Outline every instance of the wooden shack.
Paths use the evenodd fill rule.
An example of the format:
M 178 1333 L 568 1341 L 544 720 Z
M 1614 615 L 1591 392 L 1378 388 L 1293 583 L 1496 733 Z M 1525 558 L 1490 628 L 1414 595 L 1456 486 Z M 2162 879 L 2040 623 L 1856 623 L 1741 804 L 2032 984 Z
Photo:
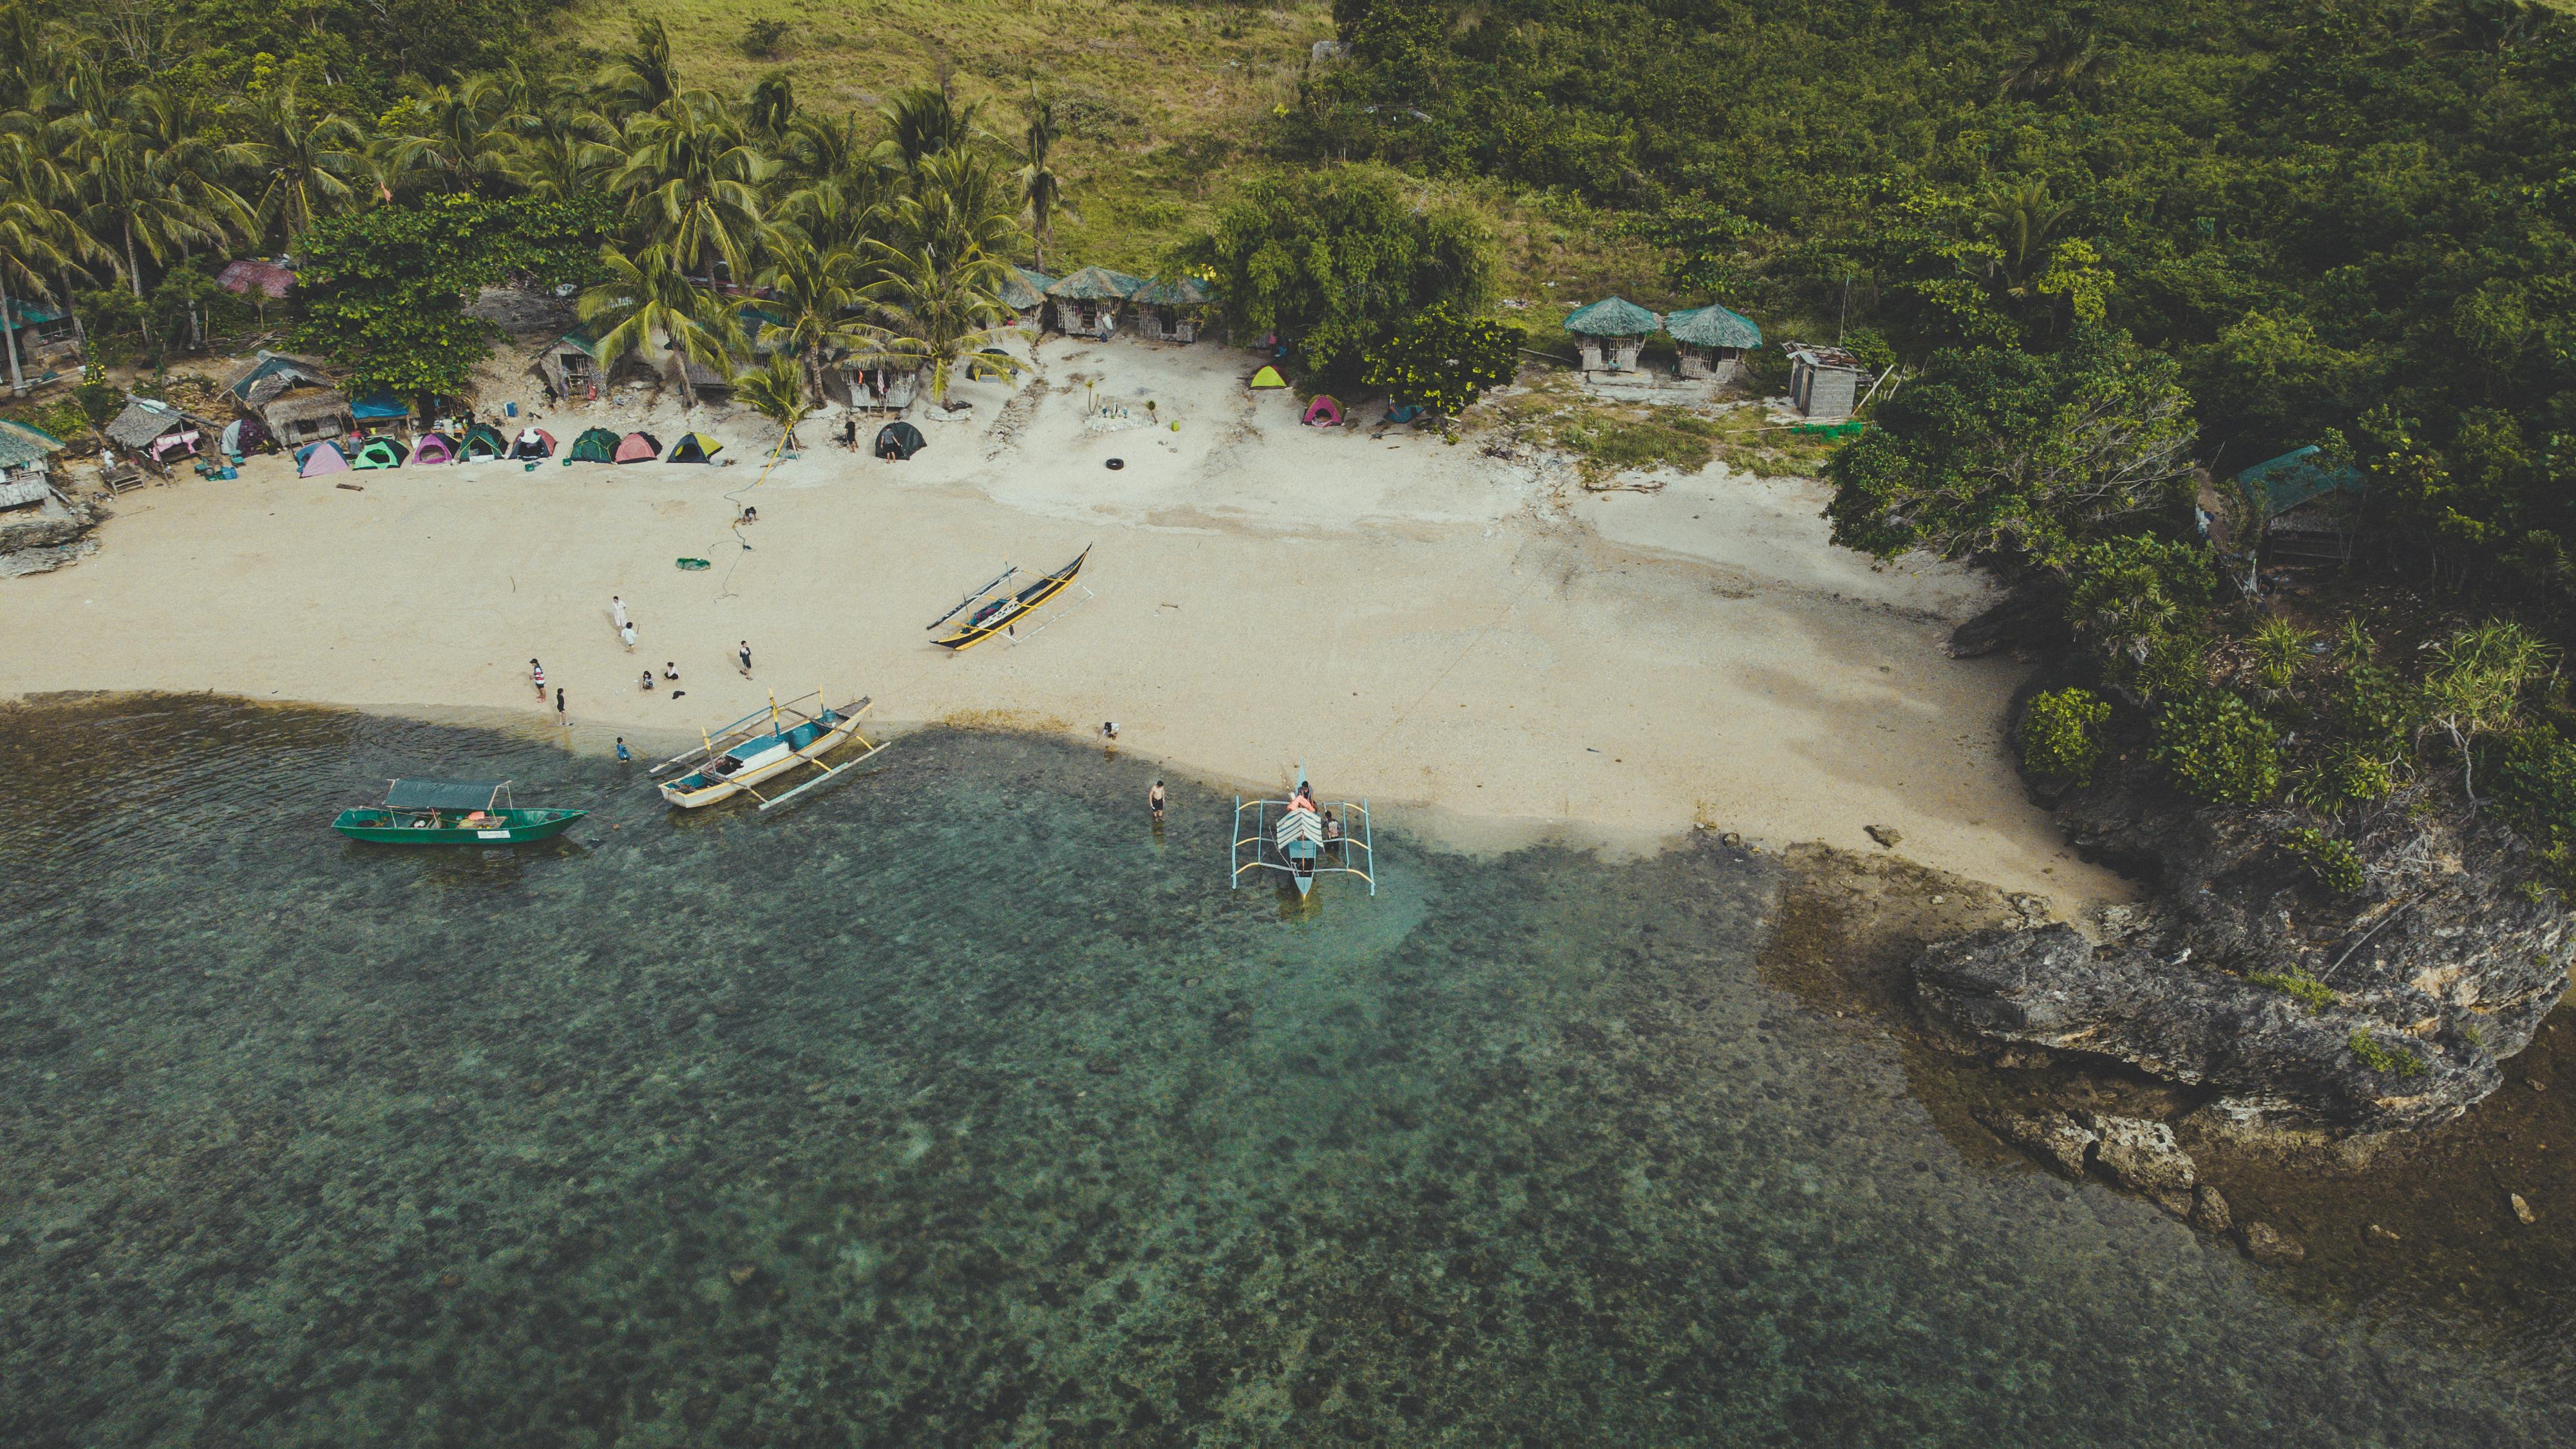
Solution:
M 1197 339 L 1213 297 L 1198 280 L 1184 276 L 1169 280 L 1153 280 L 1142 285 L 1131 295 L 1138 335 L 1150 340 L 1192 344 Z
M 1086 266 L 1047 286 L 1044 294 L 1052 304 L 1056 328 L 1069 335 L 1105 338 L 1115 329 L 1121 308 L 1144 283 L 1144 279 L 1105 268 Z
M 1856 354 L 1840 348 L 1810 344 L 1790 351 L 1791 371 L 1790 399 L 1794 407 L 1807 418 L 1829 420 L 1847 418 L 1853 413 L 1873 372 Z
M 1036 330 L 1043 326 L 1047 289 L 1057 282 L 1058 278 L 1028 268 L 1013 266 L 1006 271 L 997 293 L 999 300 L 1013 313 L 1015 325 Z
M 1662 326 L 1655 313 L 1614 296 L 1575 309 L 1562 325 L 1578 346 L 1580 370 L 1587 373 L 1602 371 L 1619 372 L 1633 371 L 1646 338 Z
M 80 362 L 81 350 L 78 329 L 72 317 L 39 304 L 11 296 L 0 322 L 10 333 L 24 380 L 30 387 L 68 372 Z
M 2249 467 L 2234 479 L 2249 512 L 2258 520 L 2261 551 L 2267 565 L 2342 564 L 2350 561 L 2359 526 L 2360 503 L 2368 480 L 2355 468 L 2334 463 L 2312 444 Z
M 1760 328 L 1747 317 L 1713 303 L 1705 307 L 1674 312 L 1664 318 L 1664 328 L 1678 346 L 1677 374 L 1684 378 L 1732 382 L 1741 373 L 1743 354 L 1763 346 Z
M 207 430 L 204 424 L 174 405 L 150 398 L 130 397 L 124 409 L 102 429 L 111 443 L 156 468 L 165 469 L 171 459 L 197 455 Z

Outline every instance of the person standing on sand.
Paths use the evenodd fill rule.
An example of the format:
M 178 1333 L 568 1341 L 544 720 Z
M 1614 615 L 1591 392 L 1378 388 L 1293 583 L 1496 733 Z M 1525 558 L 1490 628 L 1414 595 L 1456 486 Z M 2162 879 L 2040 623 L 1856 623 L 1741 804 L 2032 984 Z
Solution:
M 1149 806 L 1152 823 L 1159 826 L 1164 823 L 1166 803 L 1166 795 L 1164 783 L 1158 779 L 1149 791 Z
M 621 763 L 629 763 L 632 759 L 631 752 L 621 736 L 616 738 L 615 745 L 615 751 L 616 759 Z
M 555 706 L 558 716 L 559 724 L 565 727 L 569 725 L 566 709 L 565 690 L 561 687 L 557 687 L 555 691 Z
M 541 702 L 545 699 L 547 686 L 544 672 L 538 660 L 534 658 L 530 660 L 532 679 L 538 696 Z
M 636 631 L 632 623 L 628 621 L 621 621 L 620 628 L 620 635 L 626 649 L 631 654 L 635 649 L 637 641 Z
M 628 614 L 620 596 L 612 595 L 612 616 L 616 626 L 620 631 L 624 631 L 629 625 Z
M 739 643 L 738 650 L 741 671 L 745 678 L 750 678 L 752 673 L 752 654 L 746 639 Z

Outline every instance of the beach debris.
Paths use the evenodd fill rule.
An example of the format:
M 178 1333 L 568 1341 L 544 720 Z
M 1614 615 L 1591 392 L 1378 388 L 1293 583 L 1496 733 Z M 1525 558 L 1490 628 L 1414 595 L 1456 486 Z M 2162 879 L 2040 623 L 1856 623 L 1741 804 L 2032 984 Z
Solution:
M 2537 1214 L 2522 1194 L 2510 1192 L 2507 1195 L 2509 1205 L 2513 1213 L 2520 1223 L 2527 1226 L 2537 1224 Z
M 675 560 L 675 566 L 682 571 L 701 571 L 711 568 L 711 564 L 709 560 L 702 558 L 681 557 Z
M 1124 459 L 1116 456 L 1106 460 L 1104 465 L 1107 470 L 1114 471 L 1122 470 L 1124 466 Z
M 2150 1198 L 2178 1217 L 2190 1217 L 2197 1177 L 2195 1161 L 2178 1145 L 2169 1124 L 2148 1119 L 2104 1114 L 2090 1114 L 2086 1124 L 2101 1138 L 2094 1159 L 2120 1185 Z
M 338 488 L 347 491 L 365 491 L 364 486 L 356 483 L 344 482 L 334 485 Z
M 2364 1236 L 2367 1241 L 2376 1244 L 2395 1245 L 2403 1241 L 2399 1234 L 2373 1222 L 2365 1228 Z
M 1894 827 L 1875 824 L 1864 826 L 1866 834 L 1875 842 L 1884 848 L 1893 849 L 1899 845 L 1903 838 L 1902 833 Z
M 2203 1232 L 2222 1236 L 2230 1230 L 2232 1219 L 2229 1206 L 2223 1195 L 2214 1185 L 2203 1183 L 2197 1186 L 2189 1219 L 2191 1226 Z
M 2298 1239 L 2282 1234 L 2268 1224 L 2257 1222 L 2250 1222 L 2244 1225 L 2239 1236 L 2248 1256 L 2259 1265 L 2270 1267 L 2290 1266 L 2303 1262 L 2306 1254 L 2304 1246 Z

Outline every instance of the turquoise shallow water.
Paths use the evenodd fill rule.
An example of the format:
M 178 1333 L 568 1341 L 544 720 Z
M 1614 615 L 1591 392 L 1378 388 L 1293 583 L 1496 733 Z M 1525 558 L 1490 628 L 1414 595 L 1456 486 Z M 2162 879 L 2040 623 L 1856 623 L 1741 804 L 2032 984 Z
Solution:
M 1821 1019 L 1758 980 L 1751 959 L 1776 882 L 1764 864 L 1709 847 L 1620 866 L 1553 849 L 1482 862 L 1427 851 L 1380 824 L 1386 886 L 1374 901 L 1335 881 L 1308 908 L 1224 886 L 1225 800 L 1179 780 L 1167 834 L 1142 828 L 1143 769 L 1062 745 L 966 734 L 907 738 L 874 775 L 767 818 L 723 809 L 674 823 L 626 771 L 492 733 L 207 701 L 142 700 L 0 715 L 0 1444 L 51 1445 L 1859 1445 L 2552 1444 L 2576 1437 L 2567 1337 L 2340 1316 L 2286 1300 L 2262 1273 L 2135 1201 L 2028 1172 L 1972 1169 L 1934 1131 L 1875 1027 Z M 524 804 L 594 804 L 598 814 L 556 848 L 436 853 L 349 845 L 322 827 L 396 771 L 516 776 Z

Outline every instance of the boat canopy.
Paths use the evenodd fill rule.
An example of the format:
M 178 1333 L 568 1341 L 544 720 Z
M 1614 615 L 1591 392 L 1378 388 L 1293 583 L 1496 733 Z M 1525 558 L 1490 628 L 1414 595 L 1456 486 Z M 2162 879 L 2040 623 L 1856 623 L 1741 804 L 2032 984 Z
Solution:
M 499 797 L 508 790 L 509 781 L 471 781 L 415 778 L 391 780 L 385 808 L 397 810 L 477 810 L 498 807 Z

